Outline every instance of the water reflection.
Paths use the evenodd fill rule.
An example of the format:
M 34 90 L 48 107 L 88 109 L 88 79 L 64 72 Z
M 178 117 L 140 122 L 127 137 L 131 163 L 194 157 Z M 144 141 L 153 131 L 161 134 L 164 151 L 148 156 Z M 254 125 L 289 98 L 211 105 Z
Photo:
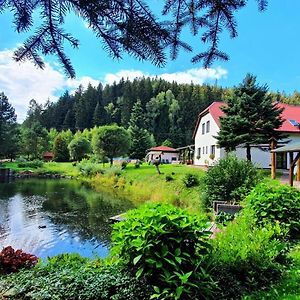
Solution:
M 19 248 L 43 258 L 66 252 L 75 252 L 88 257 L 95 255 L 102 257 L 107 256 L 110 241 L 111 229 L 108 218 L 132 208 L 132 204 L 128 200 L 115 198 L 108 194 L 96 192 L 76 181 L 68 180 L 54 180 L 29 179 L 10 183 L 0 184 L 0 248 L 9 245 Z

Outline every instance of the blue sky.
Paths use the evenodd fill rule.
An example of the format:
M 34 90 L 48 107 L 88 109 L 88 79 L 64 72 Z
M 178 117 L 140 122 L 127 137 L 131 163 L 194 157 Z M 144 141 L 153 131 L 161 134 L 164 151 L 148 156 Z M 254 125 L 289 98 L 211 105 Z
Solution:
M 1 28 L 0 37 L 0 90 L 7 94 L 11 102 L 15 107 L 21 121 L 24 117 L 29 100 L 33 98 L 40 102 L 45 102 L 48 98 L 55 101 L 65 88 L 72 90 L 81 83 L 86 86 L 90 80 L 94 85 L 99 82 L 108 83 L 118 79 L 122 76 L 132 78 L 143 75 L 155 76 L 157 75 L 169 80 L 175 79 L 180 82 L 214 83 L 217 78 L 219 85 L 229 87 L 239 84 L 247 72 L 257 75 L 259 83 L 265 83 L 274 91 L 285 91 L 290 94 L 295 90 L 299 90 L 300 78 L 300 58 L 299 54 L 300 40 L 300 23 L 299 19 L 300 1 L 287 0 L 283 1 L 271 0 L 266 12 L 260 13 L 257 8 L 256 1 L 252 0 L 249 5 L 237 14 L 239 36 L 235 40 L 230 39 L 228 33 L 224 32 L 221 37 L 220 48 L 230 55 L 230 62 L 224 62 L 216 61 L 209 70 L 203 70 L 200 64 L 194 64 L 190 62 L 192 54 L 180 52 L 178 59 L 174 61 L 169 60 L 164 68 L 158 68 L 147 62 L 139 62 L 125 54 L 121 61 L 113 60 L 102 48 L 101 41 L 95 38 L 93 34 L 80 19 L 74 16 L 67 17 L 65 29 L 74 34 L 80 41 L 80 48 L 76 50 L 67 47 L 66 50 L 72 61 L 77 74 L 77 79 L 72 81 L 64 77 L 63 73 L 53 57 L 46 57 L 47 66 L 44 71 L 38 70 L 29 63 L 20 65 L 10 60 L 13 51 L 24 39 L 28 34 L 17 35 L 12 28 L 12 17 L 10 13 L 0 15 Z M 199 37 L 193 38 L 185 32 L 183 39 L 191 43 L 195 51 L 202 50 L 205 45 L 201 44 Z M 149 1 L 157 8 L 159 1 Z

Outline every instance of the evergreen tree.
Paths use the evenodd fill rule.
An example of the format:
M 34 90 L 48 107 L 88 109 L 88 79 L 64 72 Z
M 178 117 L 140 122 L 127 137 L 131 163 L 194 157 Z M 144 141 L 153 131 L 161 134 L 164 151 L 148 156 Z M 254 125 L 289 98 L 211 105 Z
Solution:
M 234 89 L 233 97 L 228 99 L 227 104 L 222 109 L 226 115 L 220 119 L 221 125 L 219 134 L 217 138 L 220 146 L 225 148 L 227 152 L 235 150 L 238 145 L 245 143 L 247 152 L 247 159 L 251 161 L 251 144 L 262 143 L 268 143 L 268 140 L 272 137 L 276 138 L 277 140 L 283 137 L 281 133 L 277 129 L 282 125 L 283 121 L 281 117 L 282 110 L 273 101 L 272 97 L 268 92 L 268 87 L 265 85 L 260 87 L 256 82 L 256 77 L 250 74 L 247 74 L 241 85 Z
M 132 111 L 128 130 L 131 136 L 131 147 L 129 151 L 129 155 L 131 158 L 142 159 L 146 156 L 146 150 L 152 146 L 151 138 L 149 132 L 145 128 L 145 119 L 143 111 L 142 104 L 139 99 L 134 105 Z
M 14 156 L 14 155 L 17 150 L 16 148 L 18 144 L 14 142 L 19 138 L 18 137 L 18 133 L 16 129 L 16 116 L 14 108 L 12 107 L 4 93 L 0 93 L 0 157 L 10 157 Z
M 70 130 L 74 130 L 75 128 L 75 117 L 74 112 L 72 108 L 70 108 L 67 112 L 64 119 L 62 128 L 65 130 L 70 129 Z

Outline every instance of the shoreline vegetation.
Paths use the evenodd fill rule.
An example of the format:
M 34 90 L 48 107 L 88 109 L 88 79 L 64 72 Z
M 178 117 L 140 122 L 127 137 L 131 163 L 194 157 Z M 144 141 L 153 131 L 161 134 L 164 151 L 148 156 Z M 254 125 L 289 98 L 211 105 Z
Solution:
M 12 169 L 18 174 L 28 174 L 35 176 L 53 175 L 53 177 L 58 176 L 80 180 L 86 183 L 96 191 L 103 191 L 108 192 L 125 197 L 132 201 L 135 206 L 138 206 L 145 202 L 152 201 L 169 203 L 182 208 L 185 208 L 192 212 L 204 212 L 204 205 L 201 199 L 202 180 L 206 171 L 198 167 L 175 164 L 165 164 L 160 166 L 161 175 L 158 174 L 154 166 L 145 163 L 141 164 L 139 168 L 136 168 L 134 163 L 129 163 L 123 171 L 120 164 L 117 163 L 111 168 L 108 163 L 104 164 L 94 164 L 94 170 L 84 175 L 79 171 L 78 164 L 69 162 L 67 163 L 49 162 L 43 163 L 42 167 L 36 168 L 25 167 L 20 168 L 16 162 L 6 162 L 3 167 Z M 186 187 L 183 182 L 185 174 L 194 174 L 199 180 L 199 185 L 191 187 Z
M 77 256 L 65 255 L 51 258 L 47 264 L 39 263 L 33 268 L 8 276 L 0 276 L 0 298 L 7 299 L 25 299 L 29 295 L 37 295 L 43 299 L 45 291 L 53 293 L 60 299 L 65 299 L 66 295 L 55 288 L 58 283 L 69 289 L 75 281 L 77 289 L 68 296 L 76 298 L 77 293 L 84 295 L 88 299 L 94 299 L 92 290 L 96 288 L 104 293 L 99 299 L 106 293 L 110 295 L 111 291 L 106 283 L 115 280 L 120 289 L 114 292 L 122 299 L 139 299 L 139 293 L 145 293 L 144 299 L 149 299 L 154 287 L 156 294 L 161 296 L 174 290 L 172 285 L 181 281 L 180 289 L 176 289 L 176 299 L 190 299 L 179 295 L 196 295 L 199 288 L 193 289 L 202 280 L 192 277 L 201 274 L 193 271 L 188 272 L 189 263 L 185 274 L 179 273 L 183 261 L 192 261 L 191 267 L 201 262 L 206 282 L 200 288 L 212 292 L 208 299 L 213 299 L 215 291 L 223 300 L 234 295 L 234 299 L 252 300 L 257 299 L 299 300 L 300 260 L 299 240 L 288 242 L 284 227 L 279 224 L 264 223 L 265 215 L 261 215 L 261 224 L 253 214 L 260 215 L 260 208 L 256 211 L 251 208 L 260 207 L 271 220 L 274 211 L 265 206 L 268 196 L 278 198 L 278 210 L 287 211 L 284 202 L 279 201 L 282 194 L 293 198 L 298 192 L 276 185 L 264 179 L 265 184 L 257 185 L 246 199 L 244 211 L 235 221 L 220 227 L 224 234 L 217 235 L 216 239 L 210 241 L 204 235 L 201 243 L 208 243 L 212 250 L 202 254 L 195 252 L 195 257 L 186 256 L 180 251 L 182 244 L 176 237 L 167 243 L 171 247 L 172 243 L 178 243 L 173 256 L 171 248 L 167 251 L 164 240 L 159 246 L 163 254 L 156 254 L 162 257 L 168 255 L 167 259 L 162 261 L 162 268 L 158 264 L 155 252 L 146 250 L 152 246 L 152 241 L 157 241 L 156 230 L 162 235 L 168 235 L 167 228 L 170 221 L 175 227 L 177 217 L 182 219 L 180 229 L 189 231 L 190 221 L 181 226 L 189 218 L 195 218 L 195 224 L 200 221 L 204 224 L 212 218 L 204 197 L 206 171 L 195 166 L 165 164 L 160 166 L 160 176 L 153 165 L 128 163 L 125 167 L 119 162 L 112 166 L 83 161 L 79 163 L 67 163 L 47 162 L 35 168 L 25 167 L 20 168 L 16 162 L 7 162 L 2 166 L 12 169 L 17 173 L 30 173 L 34 176 L 55 175 L 78 180 L 88 185 L 96 191 L 105 191 L 131 200 L 134 206 L 142 208 L 131 212 L 135 218 L 114 227 L 123 226 L 121 232 L 115 232 L 113 239 L 119 240 L 119 249 L 115 248 L 110 257 L 101 261 L 89 260 Z M 166 270 L 173 266 L 178 267 L 176 278 L 166 280 L 163 274 L 157 284 L 165 289 L 161 291 L 150 277 L 150 285 L 143 280 L 142 271 L 150 274 L 147 268 L 162 272 L 166 263 Z M 151 228 L 153 237 L 146 242 L 146 227 Z M 156 220 L 153 225 L 149 214 L 149 223 L 144 224 L 145 218 L 150 212 Z M 259 171 L 261 178 L 269 176 L 269 171 Z M 190 177 L 196 181 L 195 186 L 186 179 Z M 172 214 L 170 204 L 177 206 Z M 141 242 L 146 243 L 143 249 L 139 246 Z M 127 244 L 120 243 L 126 237 Z M 182 208 L 191 213 L 186 215 Z M 68 272 L 67 281 L 63 278 Z M 5 284 L 9 289 L 2 290 Z M 162 227 L 160 222 L 167 222 Z M 47 280 L 57 284 L 49 284 Z M 129 252 L 132 257 L 126 257 Z M 227 288 L 230 281 L 232 286 Z M 105 295 L 103 299 L 110 299 Z M 83 278 L 80 273 L 86 274 Z

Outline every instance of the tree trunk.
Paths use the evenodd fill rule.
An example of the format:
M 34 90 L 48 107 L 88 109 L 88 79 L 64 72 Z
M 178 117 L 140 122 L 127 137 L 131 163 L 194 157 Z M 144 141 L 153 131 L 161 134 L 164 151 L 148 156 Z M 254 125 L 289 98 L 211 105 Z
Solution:
M 159 165 L 155 165 L 157 171 L 160 176 L 161 173 L 159 167 Z
M 113 165 L 113 158 L 110 158 L 110 167 L 114 166 Z
M 247 160 L 250 161 L 251 161 L 251 148 L 249 144 L 247 142 L 246 144 L 246 152 Z

